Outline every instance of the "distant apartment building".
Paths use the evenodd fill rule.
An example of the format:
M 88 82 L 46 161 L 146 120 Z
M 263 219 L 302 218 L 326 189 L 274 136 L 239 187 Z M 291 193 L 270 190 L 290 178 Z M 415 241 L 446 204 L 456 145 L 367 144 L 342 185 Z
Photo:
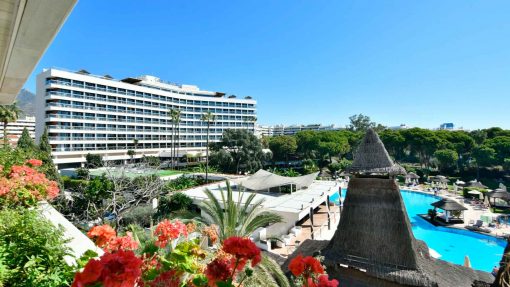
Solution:
M 284 125 L 264 126 L 260 126 L 260 125 L 256 127 L 256 135 L 261 136 L 269 136 L 290 135 L 294 135 L 300 131 L 310 130 L 317 131 L 335 130 L 339 130 L 344 129 L 334 125 L 330 125 L 324 126 L 320 124 L 310 124 L 308 125 L 290 125 L 286 126 Z
M 405 124 L 401 124 L 398 126 L 394 126 L 388 127 L 388 129 L 393 130 L 400 130 L 409 129 L 410 127 Z
M 201 90 L 196 86 L 175 84 L 163 81 L 153 76 L 144 76 L 115 80 L 108 76 L 94 76 L 85 71 L 73 72 L 57 69 L 46 69 L 37 76 L 36 115 L 39 120 L 36 126 L 36 136 L 42 134 L 44 127 L 48 127 L 54 163 L 60 168 L 78 166 L 86 161 L 85 156 L 89 153 L 102 155 L 104 160 L 129 160 L 128 149 L 136 152 L 134 159 L 144 156 L 155 156 L 169 159 L 171 154 L 173 127 L 169 112 L 172 108 L 181 111 L 181 121 L 174 133 L 178 134 L 175 141 L 179 151 L 178 157 L 185 155 L 197 155 L 205 152 L 206 142 L 207 124 L 201 120 L 202 115 L 209 111 L 216 115 L 216 120 L 211 126 L 209 138 L 211 142 L 220 140 L 224 129 L 242 129 L 255 130 L 256 102 L 251 97 L 239 98 L 222 93 Z
M 452 123 L 444 123 L 440 125 L 439 129 L 442 130 L 454 130 L 455 128 L 454 124 Z
M 31 137 L 35 140 L 35 130 L 36 122 L 35 117 L 30 117 L 28 116 L 23 118 L 19 118 L 17 121 L 8 123 L 7 128 L 7 136 L 10 146 L 16 146 L 17 143 L 24 129 L 27 128 Z M 0 136 L 0 141 L 3 141 L 3 130 Z

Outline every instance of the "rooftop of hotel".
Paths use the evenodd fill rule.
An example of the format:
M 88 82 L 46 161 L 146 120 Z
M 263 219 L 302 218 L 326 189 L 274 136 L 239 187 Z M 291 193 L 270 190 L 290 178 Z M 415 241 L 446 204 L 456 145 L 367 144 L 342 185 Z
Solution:
M 233 98 L 237 98 L 237 96 L 220 92 L 216 92 L 204 90 L 200 90 L 198 86 L 194 85 L 184 84 L 180 84 L 173 82 L 163 80 L 158 77 L 150 75 L 144 75 L 133 77 L 128 77 L 121 79 L 114 79 L 110 74 L 102 75 L 97 75 L 93 74 L 88 71 L 83 69 L 76 71 L 63 68 L 52 67 L 50 70 L 57 70 L 93 77 L 100 79 L 119 82 L 156 89 L 173 92 L 198 93 L 198 96 L 221 97 Z M 252 97 L 247 96 L 243 98 L 251 101 Z

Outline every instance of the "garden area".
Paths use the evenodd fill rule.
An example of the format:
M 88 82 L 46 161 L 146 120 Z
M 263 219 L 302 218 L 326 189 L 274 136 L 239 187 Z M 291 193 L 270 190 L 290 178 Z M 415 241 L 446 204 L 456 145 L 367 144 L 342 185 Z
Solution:
M 232 190 L 228 187 L 222 201 L 199 207 L 206 211 L 207 217 L 202 217 L 190 199 L 178 190 L 204 184 L 204 179 L 181 176 L 174 180 L 165 182 L 155 175 L 128 177 L 105 173 L 99 176 L 92 176 L 84 169 L 74 178 L 65 177 L 53 179 L 51 157 L 45 157 L 43 148 L 31 144 L 29 150 L 21 145 L 17 149 L 3 148 L 0 153 L 0 286 L 41 286 L 46 287 L 77 286 L 218 286 L 338 286 L 338 281 L 328 278 L 319 258 L 299 256 L 289 264 L 292 275 L 285 276 L 277 263 L 259 249 L 248 237 L 256 228 L 280 221 L 280 217 L 256 207 L 262 202 L 235 203 L 231 199 Z M 102 255 L 90 250 L 78 256 L 74 256 L 74 249 L 69 240 L 67 230 L 42 216 L 39 207 L 39 201 L 47 201 L 79 226 L 90 239 L 103 250 Z M 152 205 L 154 199 L 158 199 L 158 204 Z

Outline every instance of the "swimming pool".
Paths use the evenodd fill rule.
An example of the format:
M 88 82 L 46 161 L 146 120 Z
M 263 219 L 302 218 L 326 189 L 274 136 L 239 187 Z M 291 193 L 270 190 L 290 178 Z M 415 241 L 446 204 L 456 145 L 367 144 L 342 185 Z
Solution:
M 499 265 L 506 244 L 505 240 L 469 231 L 443 227 L 436 227 L 418 216 L 417 214 L 426 214 L 428 209 L 432 208 L 430 204 L 438 200 L 436 196 L 404 190 L 401 190 L 401 192 L 408 215 L 412 225 L 412 229 L 415 237 L 426 242 L 428 247 L 439 253 L 440 259 L 457 264 L 462 265 L 464 261 L 465 254 L 469 256 L 473 268 L 476 269 L 491 272 L 493 267 Z M 329 199 L 338 204 L 338 194 L 335 194 Z M 342 201 L 344 200 L 346 191 L 342 190 Z

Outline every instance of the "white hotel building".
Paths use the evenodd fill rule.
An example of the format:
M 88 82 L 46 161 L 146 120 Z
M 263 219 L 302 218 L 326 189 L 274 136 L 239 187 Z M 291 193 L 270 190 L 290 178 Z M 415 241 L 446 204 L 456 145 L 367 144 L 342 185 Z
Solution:
M 144 155 L 170 158 L 172 142 L 172 123 L 168 113 L 171 108 L 181 110 L 181 121 L 179 125 L 179 157 L 188 154 L 196 155 L 205 151 L 207 124 L 201 120 L 202 115 L 209 111 L 216 115 L 216 121 L 211 126 L 209 138 L 211 142 L 219 140 L 225 129 L 245 129 L 254 130 L 256 110 L 256 101 L 248 97 L 242 99 L 216 92 L 204 91 L 193 85 L 179 85 L 165 82 L 153 76 L 145 76 L 120 80 L 115 80 L 108 76 L 103 77 L 92 75 L 85 71 L 71 72 L 59 69 L 45 69 L 37 78 L 36 113 L 37 120 L 36 131 L 37 139 L 44 132 L 44 126 L 48 127 L 54 162 L 60 168 L 73 167 L 78 166 L 85 162 L 85 156 L 89 153 L 102 155 L 103 160 L 126 160 L 130 158 L 126 152 L 131 149 L 136 151 L 135 159 Z M 138 141 L 135 148 L 135 139 Z

